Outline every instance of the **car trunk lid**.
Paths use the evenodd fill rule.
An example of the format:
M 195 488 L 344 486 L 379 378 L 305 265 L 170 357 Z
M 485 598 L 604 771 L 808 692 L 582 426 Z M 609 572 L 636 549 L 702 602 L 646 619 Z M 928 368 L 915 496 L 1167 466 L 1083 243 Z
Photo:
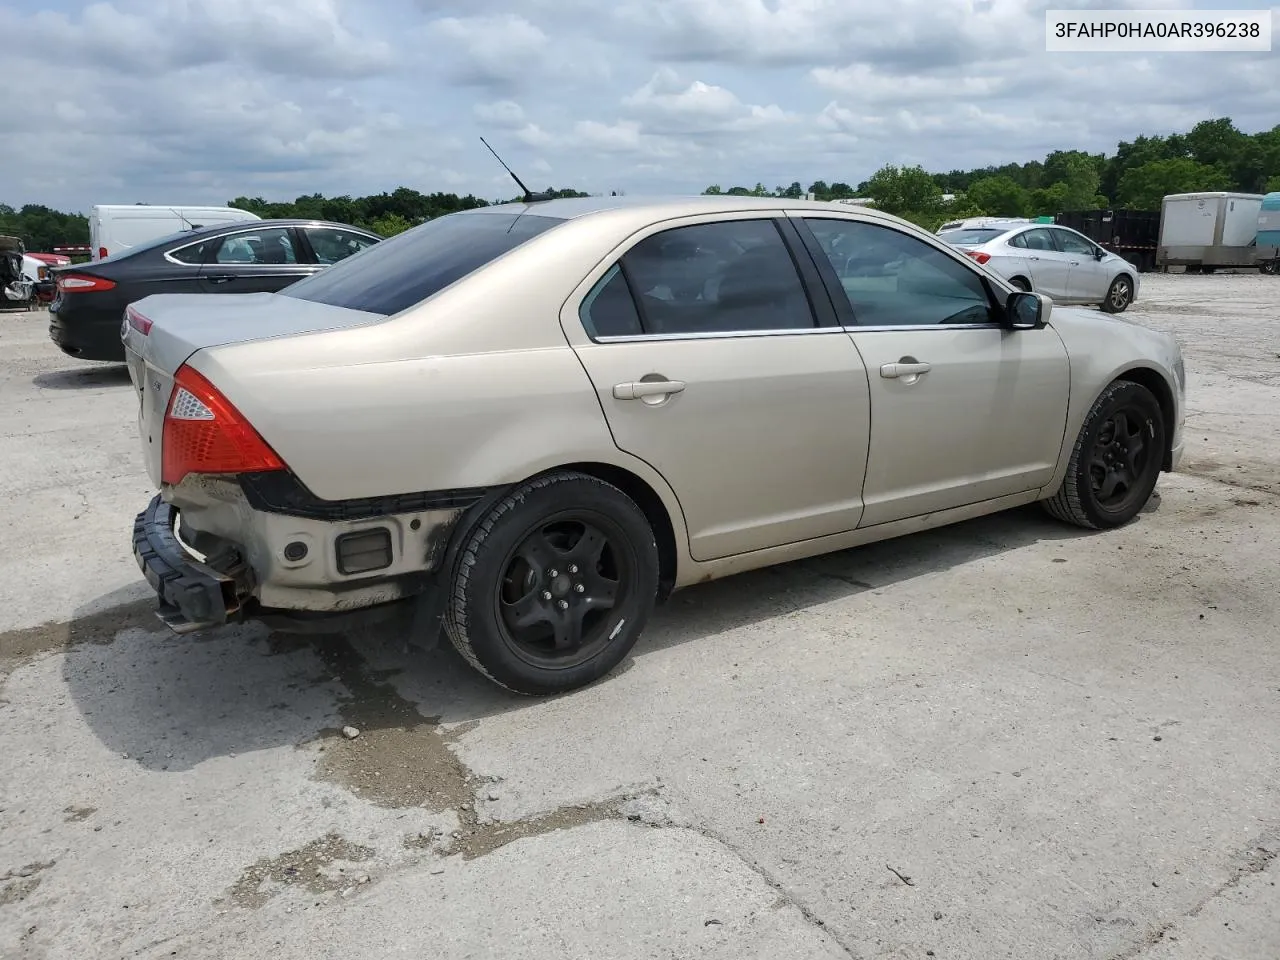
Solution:
M 210 347 L 353 327 L 386 319 L 380 315 L 269 293 L 257 294 L 163 294 L 147 297 L 129 306 L 121 330 L 129 373 L 139 400 L 138 425 L 148 474 L 157 488 L 161 487 L 163 421 L 178 369 L 197 352 Z

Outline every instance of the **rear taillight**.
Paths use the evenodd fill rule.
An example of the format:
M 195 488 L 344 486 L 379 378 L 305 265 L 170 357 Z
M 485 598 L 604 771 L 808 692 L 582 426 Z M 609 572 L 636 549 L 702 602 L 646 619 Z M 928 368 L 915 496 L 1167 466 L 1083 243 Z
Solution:
M 965 254 L 980 264 L 986 264 L 991 258 L 990 254 L 978 251 L 966 250 Z
M 108 253 L 107 248 L 103 247 L 98 247 L 98 259 L 104 259 L 108 257 Z
M 144 316 L 136 310 L 136 308 L 131 305 L 126 308 L 126 318 L 128 325 L 144 336 L 148 335 L 153 324 L 152 320 Z
M 162 483 L 176 484 L 189 474 L 232 474 L 286 469 L 283 462 L 232 404 L 202 375 L 184 364 L 175 375 L 174 387 L 164 419 L 162 439 Z
M 106 278 L 85 274 L 65 274 L 58 277 L 57 286 L 62 293 L 100 292 L 111 290 L 116 286 L 115 282 Z

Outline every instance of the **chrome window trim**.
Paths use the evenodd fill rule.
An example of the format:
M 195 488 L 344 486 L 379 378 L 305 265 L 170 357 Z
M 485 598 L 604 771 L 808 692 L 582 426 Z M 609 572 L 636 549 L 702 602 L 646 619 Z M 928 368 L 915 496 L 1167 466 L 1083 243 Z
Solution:
M 649 342 L 671 340 L 680 341 L 789 336 L 793 335 L 836 334 L 843 333 L 844 329 L 838 326 L 815 327 L 804 328 L 783 328 L 770 330 L 724 331 L 689 333 L 621 335 L 593 338 L 594 343 Z
M 297 230 L 327 227 L 331 229 L 344 229 L 371 239 L 374 243 L 381 242 L 382 238 L 367 231 L 352 227 L 335 227 L 322 221 L 313 221 L 295 224 L 262 226 L 263 220 L 257 221 L 242 221 L 246 223 L 258 223 L 256 227 L 252 226 L 238 227 L 223 233 L 213 233 L 196 240 L 185 243 L 165 251 L 163 259 L 180 266 L 204 266 L 204 264 L 193 264 L 174 259 L 171 255 L 209 240 L 219 240 L 245 233 L 251 233 L 267 229 Z M 273 265 L 261 266 L 295 266 L 298 264 Z M 303 264 L 307 265 L 321 265 L 319 264 Z
M 917 331 L 924 330 L 942 331 L 961 330 L 1005 330 L 999 323 L 974 324 L 914 324 L 859 326 L 855 325 L 750 331 L 734 331 L 699 333 L 630 335 L 622 335 L 593 338 L 592 342 L 601 344 L 609 343 L 649 342 L 672 340 L 690 340 L 744 338 L 845 333 Z

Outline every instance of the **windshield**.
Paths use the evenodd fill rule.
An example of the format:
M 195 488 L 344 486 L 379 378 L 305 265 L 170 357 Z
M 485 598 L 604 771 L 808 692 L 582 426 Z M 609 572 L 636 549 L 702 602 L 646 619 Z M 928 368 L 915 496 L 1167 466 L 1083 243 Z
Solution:
M 526 214 L 467 212 L 443 216 L 372 246 L 281 291 L 282 295 L 383 315 L 395 314 L 424 300 L 537 235 L 563 222 L 559 219 Z
M 987 242 L 1005 233 L 1007 229 L 978 228 L 976 229 L 963 229 L 947 231 L 940 234 L 940 238 L 949 243 L 961 245 L 973 245 Z

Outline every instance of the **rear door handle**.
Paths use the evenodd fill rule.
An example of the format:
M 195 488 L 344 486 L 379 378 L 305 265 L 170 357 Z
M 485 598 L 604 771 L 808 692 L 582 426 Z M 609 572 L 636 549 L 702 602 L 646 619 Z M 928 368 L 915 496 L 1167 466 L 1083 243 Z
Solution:
M 681 392 L 685 389 L 686 384 L 682 381 L 668 380 L 638 381 L 621 383 L 614 386 L 612 392 L 615 399 L 626 400 L 665 396 Z
M 931 365 L 926 362 L 897 362 L 883 364 L 880 369 L 881 378 L 894 379 L 905 377 L 916 376 L 929 372 Z
M 224 283 L 235 279 L 235 275 L 218 275 L 214 276 L 208 276 L 204 278 L 211 283 Z

